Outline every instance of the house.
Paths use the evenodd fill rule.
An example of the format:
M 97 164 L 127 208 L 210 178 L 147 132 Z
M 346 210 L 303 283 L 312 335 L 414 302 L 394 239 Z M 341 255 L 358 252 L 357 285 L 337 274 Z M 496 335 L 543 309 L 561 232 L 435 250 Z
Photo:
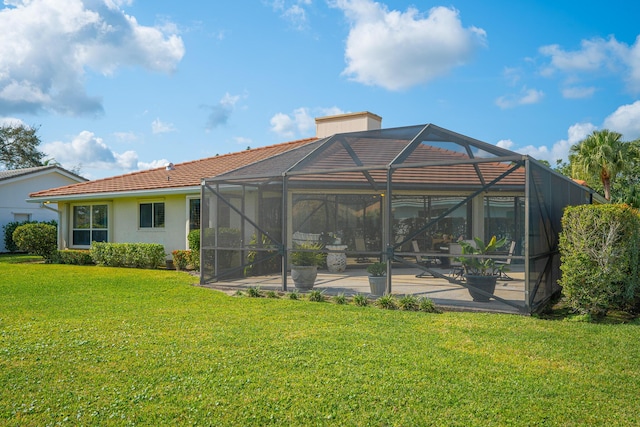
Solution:
M 27 202 L 28 194 L 47 189 L 86 181 L 87 180 L 58 166 L 46 166 L 0 171 L 0 229 L 7 224 L 13 222 L 58 220 L 57 207 L 55 203 L 51 205 L 40 205 Z M 4 239 L 0 239 L 0 252 L 6 252 Z
M 188 248 L 187 236 L 189 231 L 200 227 L 200 186 L 202 178 L 217 175 L 307 144 L 316 138 L 310 138 L 177 164 L 169 164 L 164 167 L 38 191 L 31 192 L 29 201 L 47 205 L 56 203 L 59 214 L 59 249 L 89 249 L 92 241 L 161 243 L 169 257 L 172 250 Z
M 448 285 L 468 286 L 437 271 L 405 262 L 417 258 L 411 247 L 421 247 L 421 258 L 452 261 L 450 242 L 462 239 L 504 237 L 515 244 L 508 258 L 521 267 L 517 298 L 490 293 L 492 299 L 523 313 L 533 313 L 558 291 L 559 257 L 557 246 L 564 206 L 596 202 L 599 196 L 592 190 L 564 177 L 532 158 L 429 124 L 383 129 L 380 117 L 367 111 L 316 119 L 316 137 L 294 141 L 128 174 L 31 193 L 29 201 L 59 204 L 59 248 L 89 248 L 92 241 L 161 243 L 169 255 L 173 250 L 187 248 L 187 234 L 194 229 L 201 229 L 201 284 L 263 273 L 277 273 L 281 278 L 280 288 L 287 291 L 288 257 L 300 236 L 342 245 L 346 256 L 355 259 L 384 259 L 388 262 L 387 291 L 392 292 L 396 276 L 393 264 L 422 269 Z
M 92 241 L 161 243 L 168 254 L 177 249 L 188 248 L 187 236 L 190 230 L 200 229 L 200 199 L 202 179 L 219 175 L 304 146 L 318 139 L 314 137 L 181 163 L 169 164 L 164 167 L 80 183 L 31 193 L 29 201 L 43 204 L 56 203 L 59 211 L 59 249 L 89 249 Z M 380 128 L 380 116 L 367 112 L 321 118 L 317 120 L 317 131 L 321 136 L 336 130 L 359 130 Z

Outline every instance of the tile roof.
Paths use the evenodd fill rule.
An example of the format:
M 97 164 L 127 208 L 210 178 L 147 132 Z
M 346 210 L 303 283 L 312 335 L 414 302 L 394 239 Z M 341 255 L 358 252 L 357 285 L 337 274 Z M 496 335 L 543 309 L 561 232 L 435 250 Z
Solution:
M 67 174 L 75 176 L 80 179 L 84 180 L 85 179 L 56 165 L 45 165 L 47 166 L 42 166 L 9 170 L 0 170 L 0 181 L 27 175 L 35 173 L 42 172 L 49 170 L 58 170 Z
M 168 170 L 164 167 L 127 174 L 31 193 L 29 197 L 56 197 L 99 194 L 105 193 L 139 191 L 148 190 L 162 190 L 186 187 L 199 186 L 203 178 L 212 177 L 297 148 L 316 140 L 317 138 L 304 139 L 227 154 L 198 160 L 175 164 L 173 170 Z

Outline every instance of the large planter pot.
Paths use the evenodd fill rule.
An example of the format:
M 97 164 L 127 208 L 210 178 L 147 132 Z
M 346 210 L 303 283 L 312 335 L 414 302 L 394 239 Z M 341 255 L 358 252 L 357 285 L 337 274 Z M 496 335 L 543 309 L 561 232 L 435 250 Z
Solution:
M 387 281 L 385 276 L 369 276 L 369 281 L 371 294 L 377 296 L 383 296 L 386 290 L 386 285 Z
M 345 250 L 347 249 L 347 245 L 327 245 L 326 248 L 330 250 L 341 251 L 344 252 L 330 252 L 327 254 L 326 261 L 328 270 L 333 273 L 337 273 L 344 272 L 346 268 L 347 260 Z
M 494 293 L 497 280 L 498 276 L 487 276 L 465 275 L 466 283 L 470 286 L 492 294 Z M 468 290 L 474 301 L 481 302 L 489 302 L 491 298 L 478 292 L 474 289 L 468 287 Z
M 302 290 L 309 290 L 313 288 L 317 275 L 317 266 L 291 266 L 291 276 L 293 281 L 296 288 Z

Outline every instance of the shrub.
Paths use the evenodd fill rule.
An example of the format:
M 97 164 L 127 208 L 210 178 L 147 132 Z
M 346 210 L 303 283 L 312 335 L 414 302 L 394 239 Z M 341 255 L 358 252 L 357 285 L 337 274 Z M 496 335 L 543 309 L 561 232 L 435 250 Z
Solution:
M 369 274 L 374 277 L 381 277 L 386 275 L 387 269 L 387 264 L 383 262 L 375 262 L 367 267 L 366 269 Z
M 410 311 L 414 311 L 418 310 L 419 301 L 416 296 L 411 294 L 407 294 L 400 298 L 398 302 L 398 305 L 401 310 Z
M 13 240 L 20 250 L 43 257 L 46 262 L 51 262 L 56 255 L 57 247 L 57 229 L 54 225 L 43 223 L 28 223 L 17 227 L 13 233 Z
M 91 259 L 90 251 L 86 250 L 76 250 L 67 249 L 58 251 L 55 258 L 55 262 L 62 264 L 81 265 L 89 265 L 94 264 L 92 257 Z
M 90 252 L 92 259 L 96 264 L 113 267 L 155 268 L 164 263 L 165 259 L 164 247 L 160 244 L 148 243 L 121 243 L 93 242 Z
M 188 253 L 187 264 L 191 265 L 195 270 L 200 270 L 200 229 L 194 229 L 189 232 L 187 238 L 190 252 Z
M 559 246 L 562 276 L 558 283 L 563 287 L 563 293 L 570 308 L 582 314 L 601 315 L 610 310 L 628 310 L 638 291 L 640 252 L 639 242 L 640 222 L 637 211 L 625 205 L 583 205 L 566 208 L 562 221 L 563 230 L 560 236 Z
M 292 265 L 299 266 L 318 266 L 322 265 L 325 259 L 325 254 L 319 251 L 322 249 L 322 245 L 315 243 L 304 243 L 295 245 L 295 250 L 291 252 L 290 256 Z
M 268 290 L 267 292 L 266 290 L 265 296 L 268 298 L 278 298 L 278 295 L 276 291 L 272 290 Z
M 198 229 L 194 229 L 196 230 L 191 230 L 188 234 L 187 238 L 188 240 L 189 249 L 193 251 L 199 251 L 200 249 L 200 230 Z
M 325 301 L 324 290 L 311 290 L 309 293 L 308 297 L 309 301 L 316 302 L 323 302 Z
M 191 254 L 191 250 L 172 250 L 173 263 L 177 270 L 186 270 L 189 263 L 190 265 Z
M 249 287 L 247 290 L 247 296 L 255 298 L 262 297 L 262 294 L 260 290 L 260 287 Z
M 430 313 L 442 313 L 442 312 L 430 298 L 426 297 L 421 297 L 418 302 L 418 309 L 423 312 Z
M 363 307 L 368 305 L 369 301 L 366 295 L 362 294 L 358 294 L 354 295 L 353 300 L 354 304 L 358 306 L 363 306 Z
M 261 239 L 261 245 L 258 244 L 258 238 L 256 233 L 253 233 L 248 246 L 252 247 L 265 249 L 270 247 L 275 249 L 269 251 L 259 250 L 250 250 L 247 255 L 246 262 L 248 264 L 244 271 L 246 276 L 261 275 L 279 272 L 281 267 L 281 258 L 273 255 L 278 254 L 276 247 L 266 235 L 262 234 Z
M 337 304 L 344 305 L 342 304 L 347 304 L 347 299 L 344 293 L 343 292 L 336 295 L 333 297 L 333 301 Z
M 4 240 L 4 244 L 6 252 L 17 252 L 19 249 L 13 239 L 13 233 L 17 227 L 27 224 L 34 224 L 39 223 L 36 221 L 15 221 L 7 223 L 3 226 Z M 57 226 L 57 222 L 54 220 L 50 221 L 39 222 L 42 223 Z
M 300 296 L 300 293 L 296 290 L 288 294 L 288 298 L 292 300 L 299 300 Z
M 375 303 L 376 306 L 383 309 L 394 310 L 398 307 L 396 299 L 393 295 L 389 294 L 387 294 L 378 298 Z

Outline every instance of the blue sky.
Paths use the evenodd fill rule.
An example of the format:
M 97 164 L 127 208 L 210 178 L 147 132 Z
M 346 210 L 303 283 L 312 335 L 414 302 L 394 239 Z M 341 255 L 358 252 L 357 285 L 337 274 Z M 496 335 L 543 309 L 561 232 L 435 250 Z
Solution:
M 568 148 L 596 129 L 608 128 L 622 133 L 625 140 L 640 139 L 640 3 L 627 1 L 472 1 L 429 2 L 352 0 L 240 0 L 233 2 L 180 2 L 160 0 L 4 0 L 0 15 L 0 122 L 38 126 L 44 152 L 67 168 L 78 168 L 88 178 L 94 179 L 226 153 L 312 136 L 316 133 L 313 118 L 345 112 L 370 111 L 383 117 L 383 128 L 432 123 L 475 138 L 555 163 L 555 159 L 566 159 Z

